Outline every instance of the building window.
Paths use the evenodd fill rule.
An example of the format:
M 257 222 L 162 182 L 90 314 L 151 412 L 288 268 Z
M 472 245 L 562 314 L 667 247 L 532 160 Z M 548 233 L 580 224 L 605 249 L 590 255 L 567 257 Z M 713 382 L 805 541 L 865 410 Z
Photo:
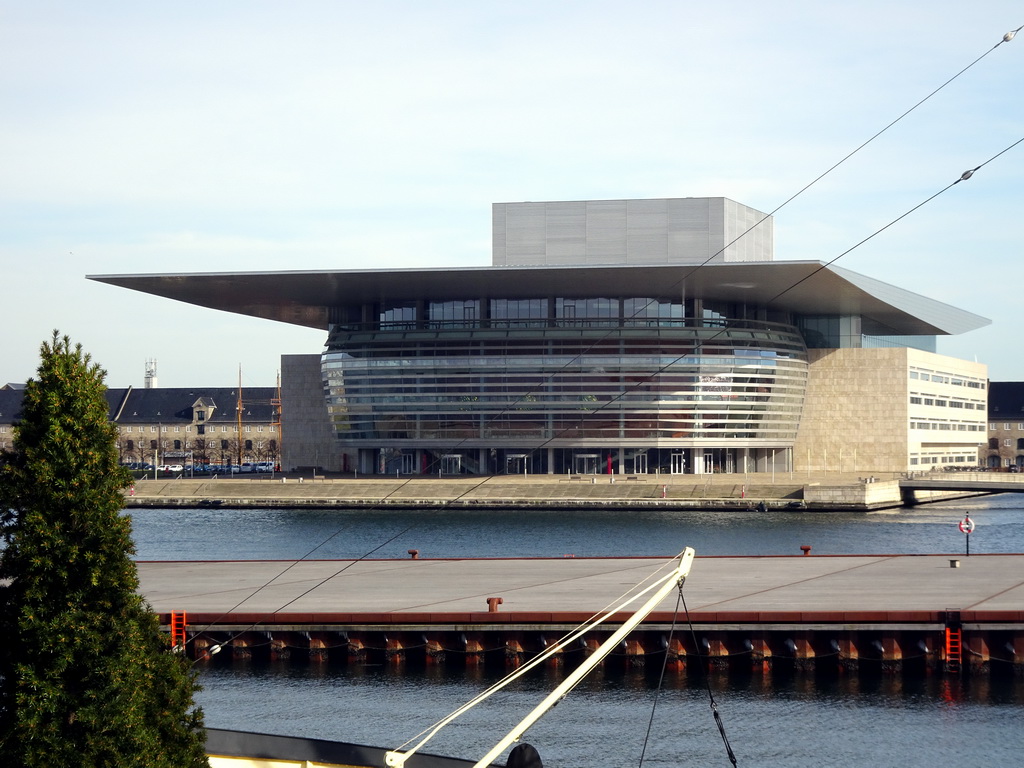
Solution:
M 134 441 L 130 439 L 126 441 L 126 449 L 130 452 L 134 450 Z
M 174 440 L 173 443 L 174 450 L 181 450 L 182 444 L 180 440 Z
M 412 329 L 416 327 L 417 315 L 416 305 L 412 303 L 402 305 L 394 306 L 382 309 L 379 315 L 379 325 L 382 330 L 391 329 Z
M 998 450 L 999 444 L 997 438 L 990 438 L 988 442 L 990 450 Z
M 257 432 L 262 433 L 264 428 L 262 427 L 264 426 L 257 426 Z
M 204 421 L 206 416 L 205 411 L 199 410 L 197 411 L 196 412 L 196 420 L 201 422 Z
M 1003 446 L 1006 447 L 1011 447 L 1012 443 L 1011 439 L 1006 437 L 1003 441 Z
M 1003 430 L 1009 430 L 1012 428 L 1011 427 L 1010 423 L 1003 423 Z

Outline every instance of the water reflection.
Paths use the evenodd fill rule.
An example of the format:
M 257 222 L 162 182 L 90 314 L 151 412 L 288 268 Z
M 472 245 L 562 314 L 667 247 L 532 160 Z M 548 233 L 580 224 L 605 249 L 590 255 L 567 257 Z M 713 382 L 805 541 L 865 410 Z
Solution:
M 962 680 L 940 677 L 916 678 L 874 675 L 839 676 L 714 672 L 706 680 L 698 669 L 668 678 L 654 714 L 653 742 L 647 746 L 645 762 L 668 765 L 717 763 L 725 760 L 721 739 L 711 719 L 706 685 L 710 687 L 741 765 L 788 766 L 804 762 L 836 766 L 952 763 L 962 766 L 989 765 L 994 758 L 1015 762 L 1024 741 L 1019 724 L 1024 698 L 1024 681 L 975 677 Z M 377 666 L 336 667 L 331 665 L 257 664 L 228 664 L 204 670 L 201 700 L 211 726 L 272 731 L 390 746 L 399 745 L 464 702 L 496 678 L 495 672 L 481 667 L 468 674 L 438 666 L 418 671 Z M 529 737 L 550 765 L 628 764 L 637 760 L 654 704 L 657 675 L 650 671 L 615 674 L 601 669 L 529 732 Z M 560 673 L 539 669 L 441 733 L 427 750 L 477 759 L 560 680 Z

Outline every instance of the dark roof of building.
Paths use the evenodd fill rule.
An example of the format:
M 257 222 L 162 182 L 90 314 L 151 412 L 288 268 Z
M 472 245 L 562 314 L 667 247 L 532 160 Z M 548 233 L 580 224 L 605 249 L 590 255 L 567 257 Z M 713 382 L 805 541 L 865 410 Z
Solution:
M 487 267 L 419 270 L 415 269 L 233 273 L 121 275 L 89 275 L 89 279 L 205 307 L 313 328 L 328 329 L 330 308 L 373 301 L 396 303 L 426 298 L 435 301 L 475 298 L 536 298 L 559 295 L 583 298 L 615 296 L 664 297 L 668 292 L 678 294 L 684 284 L 686 295 L 709 300 L 770 306 L 806 315 L 856 315 L 864 318 L 867 333 L 891 335 L 942 335 L 963 333 L 990 324 L 988 319 L 841 268 L 814 261 L 712 263 L 708 265 Z
M 990 382 L 988 393 L 988 414 L 995 418 L 1003 418 L 1024 419 L 1024 382 Z
M 216 407 L 206 415 L 206 423 L 229 424 L 237 422 L 238 389 L 233 387 L 208 387 L 204 388 L 156 388 L 152 389 L 112 388 L 107 390 L 106 395 L 112 421 L 125 424 L 149 424 L 183 422 L 192 423 L 194 403 L 202 399 Z M 271 401 L 278 396 L 275 387 L 253 387 L 242 390 L 243 421 L 271 423 L 275 420 L 274 406 Z M 12 423 L 19 418 L 24 390 L 0 390 L 0 423 Z
M 20 414 L 22 400 L 24 395 L 24 390 L 6 389 L 0 389 L 0 423 L 6 424 L 14 422 Z

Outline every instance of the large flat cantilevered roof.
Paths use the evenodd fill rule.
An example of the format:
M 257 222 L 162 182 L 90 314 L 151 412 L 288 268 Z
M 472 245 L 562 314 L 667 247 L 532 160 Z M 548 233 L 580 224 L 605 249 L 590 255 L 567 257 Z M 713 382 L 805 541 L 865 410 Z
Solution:
M 946 335 L 963 333 L 990 324 L 988 319 L 844 269 L 813 261 L 772 261 L 702 265 L 489 267 L 450 269 L 415 269 L 108 275 L 88 275 L 88 279 L 209 308 L 314 328 L 328 329 L 329 308 L 369 302 L 394 303 L 419 300 L 446 301 L 470 299 L 568 297 L 580 298 L 625 296 L 667 299 L 684 297 L 762 306 L 808 315 L 857 315 L 891 335 Z

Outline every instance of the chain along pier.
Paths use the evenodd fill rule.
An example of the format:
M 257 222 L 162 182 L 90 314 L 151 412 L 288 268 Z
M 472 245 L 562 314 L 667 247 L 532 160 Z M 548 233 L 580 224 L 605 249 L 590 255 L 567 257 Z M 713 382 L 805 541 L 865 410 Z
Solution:
M 664 565 L 670 558 L 424 559 L 412 550 L 409 559 L 342 561 L 139 562 L 141 588 L 175 642 L 184 643 L 187 654 L 201 661 L 220 651 L 237 659 L 289 659 L 305 662 L 516 666 L 542 650 Z M 633 668 L 662 661 L 665 652 L 675 670 L 694 664 L 741 668 L 917 673 L 1024 675 L 1024 554 L 959 556 L 951 555 L 815 556 L 807 547 L 804 556 L 697 558 L 683 590 L 694 631 L 691 635 L 683 613 L 674 618 L 675 596 L 663 602 L 604 664 Z M 572 666 L 619 626 L 615 620 L 548 663 Z

